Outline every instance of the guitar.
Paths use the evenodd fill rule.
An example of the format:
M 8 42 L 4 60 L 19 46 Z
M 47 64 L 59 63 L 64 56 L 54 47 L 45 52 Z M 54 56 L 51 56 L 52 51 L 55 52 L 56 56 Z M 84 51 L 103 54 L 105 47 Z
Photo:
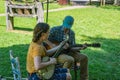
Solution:
M 41 70 L 40 69 L 37 73 L 38 77 L 41 77 L 39 78 L 43 77 L 41 78 L 47 80 L 51 78 L 53 76 L 55 68 L 55 67 L 54 63 L 53 65 L 50 65 L 46 67 Z M 56 58 L 60 55 L 60 54 L 63 48 L 63 47 L 68 40 L 69 39 L 65 39 L 64 42 L 63 40 L 61 44 L 60 42 L 60 48 L 56 50 L 55 54 L 51 57 Z M 47 56 L 42 58 L 42 62 L 46 62 L 50 60 L 50 57 Z
M 93 47 L 97 48 L 101 46 L 101 44 L 99 43 L 94 43 L 90 44 L 86 43 L 85 44 L 81 44 L 69 45 L 71 46 L 67 49 L 71 50 L 72 48 L 76 48 L 77 47 L 81 49 L 83 48 L 84 49 L 88 47 Z
M 69 48 L 62 50 L 62 53 L 68 54 L 69 56 L 69 52 L 76 51 L 80 51 L 78 50 L 84 49 L 88 47 L 93 47 L 97 48 L 101 47 L 101 44 L 99 43 L 94 43 L 90 44 L 86 43 L 84 44 L 78 44 L 70 45 Z
M 83 47 L 85 45 L 88 47 L 96 47 L 96 48 L 101 46 L 101 44 L 99 43 L 94 43 L 90 44 L 86 43 L 84 44 L 79 44 L 71 45 L 70 48 L 75 47 Z

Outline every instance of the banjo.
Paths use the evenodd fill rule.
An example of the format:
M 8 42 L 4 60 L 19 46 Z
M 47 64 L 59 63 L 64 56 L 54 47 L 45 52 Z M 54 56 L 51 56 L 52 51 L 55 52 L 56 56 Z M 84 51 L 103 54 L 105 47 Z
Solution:
M 41 78 L 47 80 L 51 78 L 53 76 L 55 68 L 55 64 L 51 64 L 53 65 L 50 65 L 42 69 L 37 72 L 38 77 L 41 77 L 39 78 L 43 77 Z M 63 47 L 68 40 L 69 39 L 66 39 L 60 43 L 60 48 L 56 50 L 55 54 L 51 57 L 56 58 L 60 55 L 60 54 L 63 49 Z M 46 62 L 49 61 L 50 57 L 47 56 L 42 58 L 42 62 Z

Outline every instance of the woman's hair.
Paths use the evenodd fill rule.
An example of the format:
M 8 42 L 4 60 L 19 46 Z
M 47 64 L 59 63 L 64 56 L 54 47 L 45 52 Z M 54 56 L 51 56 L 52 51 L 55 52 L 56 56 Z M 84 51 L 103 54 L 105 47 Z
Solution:
M 41 36 L 42 33 L 45 33 L 49 30 L 50 26 L 46 23 L 39 23 L 35 26 L 33 34 L 33 39 L 32 40 L 33 42 L 37 42 Z

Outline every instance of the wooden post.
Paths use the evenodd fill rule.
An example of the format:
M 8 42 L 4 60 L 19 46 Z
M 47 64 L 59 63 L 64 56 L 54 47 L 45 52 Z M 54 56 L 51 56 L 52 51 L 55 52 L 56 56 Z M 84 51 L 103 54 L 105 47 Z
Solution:
M 68 4 L 70 5 L 70 0 L 68 0 Z
M 8 15 L 6 16 L 7 22 L 7 30 L 13 30 L 14 22 L 14 18 Z
M 36 2 L 37 10 L 37 23 L 42 22 L 44 22 L 44 14 L 41 2 Z
M 117 0 L 114 0 L 114 4 L 112 5 L 117 5 Z
M 100 6 L 102 6 L 102 0 L 100 0 Z
M 49 0 L 47 0 L 47 6 L 46 17 L 46 23 L 48 23 L 48 14 L 49 4 Z
M 92 2 L 91 0 L 90 0 L 89 1 L 90 6 Z
M 120 7 L 120 1 L 118 0 L 114 0 L 113 6 L 114 5 L 119 5 Z
M 103 6 L 105 6 L 105 0 L 103 0 Z
M 100 6 L 104 6 L 105 4 L 105 0 L 100 0 Z
M 14 22 L 13 16 L 12 18 L 9 14 L 9 10 L 7 5 L 9 4 L 8 0 L 6 0 L 6 6 L 5 4 L 6 8 L 6 24 L 7 30 L 13 30 Z

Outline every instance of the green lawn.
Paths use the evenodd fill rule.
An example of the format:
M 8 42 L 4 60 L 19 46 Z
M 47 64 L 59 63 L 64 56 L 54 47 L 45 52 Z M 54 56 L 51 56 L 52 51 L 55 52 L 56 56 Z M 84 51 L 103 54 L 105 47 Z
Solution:
M 1 0 L 0 3 L 0 13 L 5 13 L 5 0 Z
M 89 60 L 89 79 L 92 80 L 120 80 L 120 34 L 120 19 L 119 14 L 120 16 L 120 10 L 118 6 L 117 8 L 113 6 L 111 7 L 108 6 L 106 7 L 87 8 L 70 10 L 55 12 L 50 12 L 49 14 L 49 18 L 48 23 L 49 23 L 51 27 L 57 25 L 61 25 L 62 23 L 63 18 L 67 15 L 71 15 L 75 18 L 75 22 L 72 29 L 75 31 L 76 35 L 76 42 L 82 44 L 86 42 L 89 43 L 97 42 L 101 43 L 102 46 L 99 48 L 89 48 L 89 46 L 86 50 L 80 51 L 82 52 L 88 56 Z M 7 31 L 6 32 L 6 28 L 5 17 L 0 17 L 0 63 L 0 75 L 11 77 L 12 77 L 11 67 L 9 57 L 9 51 L 11 48 L 14 52 L 14 55 L 19 57 L 22 75 L 24 77 L 28 76 L 27 75 L 26 68 L 26 56 L 29 44 L 31 42 L 32 34 L 33 29 L 36 23 L 36 20 L 33 18 L 24 18 L 16 17 L 15 20 L 15 29 L 13 32 Z

